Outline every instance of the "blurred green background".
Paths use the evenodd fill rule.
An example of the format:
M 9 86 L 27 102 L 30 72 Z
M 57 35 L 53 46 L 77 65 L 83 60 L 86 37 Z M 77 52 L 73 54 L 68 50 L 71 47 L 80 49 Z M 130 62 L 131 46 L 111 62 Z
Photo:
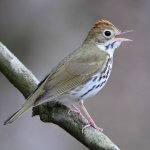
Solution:
M 150 140 L 150 80 L 150 23 L 150 0 L 11 0 L 0 0 L 0 40 L 34 73 L 40 81 L 57 63 L 61 59 L 80 45 L 86 36 L 89 30 L 95 21 L 101 19 L 106 19 L 111 21 L 121 30 L 134 29 L 133 33 L 127 35 L 133 42 L 124 43 L 115 53 L 114 64 L 113 70 L 110 78 L 104 89 L 96 96 L 87 102 L 85 104 L 98 126 L 103 127 L 104 131 L 111 139 L 115 143 L 119 146 L 121 150 L 149 150 Z M 4 76 L 0 72 L 0 150 L 34 150 L 48 150 L 52 149 L 57 150 L 76 150 L 78 149 L 85 150 L 85 147 L 60 128 L 55 125 L 42 123 L 38 117 L 31 118 L 31 110 L 13 124 L 7 126 L 3 126 L 3 122 L 9 115 L 13 113 L 24 103 L 24 99 L 18 90 L 14 88 Z

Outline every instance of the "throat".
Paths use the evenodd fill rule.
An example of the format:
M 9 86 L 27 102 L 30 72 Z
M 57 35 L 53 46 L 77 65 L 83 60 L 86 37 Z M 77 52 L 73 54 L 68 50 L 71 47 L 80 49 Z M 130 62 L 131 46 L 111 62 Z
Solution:
M 105 51 L 108 53 L 109 53 L 110 57 L 114 57 L 113 56 L 115 49 L 115 48 L 110 45 L 110 47 L 108 44 L 108 48 L 107 46 Z
M 100 50 L 107 52 L 110 56 L 111 57 L 113 57 L 113 54 L 115 50 L 114 45 L 116 43 L 113 42 L 112 44 L 102 45 L 104 44 L 99 44 L 97 45 Z
M 106 45 L 106 47 L 105 45 L 106 51 L 110 49 L 115 49 L 114 46 L 116 42 L 117 41 L 115 41 L 111 43 Z

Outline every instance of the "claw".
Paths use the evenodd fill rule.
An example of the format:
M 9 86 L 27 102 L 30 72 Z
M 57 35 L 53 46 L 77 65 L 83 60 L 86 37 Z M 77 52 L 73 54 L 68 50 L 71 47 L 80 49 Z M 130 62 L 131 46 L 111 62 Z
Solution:
M 82 130 L 82 134 L 83 134 L 85 129 L 91 126 L 92 127 L 100 131 L 101 132 L 103 132 L 103 129 L 98 127 L 95 123 L 92 122 L 88 124 L 84 126 L 83 126 Z
M 91 126 L 92 125 L 88 124 L 84 126 L 83 126 L 82 130 L 82 134 L 83 134 L 85 129 Z

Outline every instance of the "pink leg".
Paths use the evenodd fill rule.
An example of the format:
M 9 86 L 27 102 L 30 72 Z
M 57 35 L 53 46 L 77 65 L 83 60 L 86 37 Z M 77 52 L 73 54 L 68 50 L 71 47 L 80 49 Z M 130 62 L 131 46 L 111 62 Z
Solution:
M 81 109 L 79 109 L 74 105 L 72 105 L 72 107 L 76 112 L 81 113 L 80 110 Z
M 84 118 L 81 112 L 79 111 L 81 110 L 76 107 L 77 106 L 71 105 L 72 106 L 71 111 L 72 111 L 78 114 L 80 118 L 80 119 Z
M 94 127 L 96 129 L 100 130 L 101 132 L 104 130 L 98 127 L 97 126 L 91 116 L 90 116 L 83 103 L 83 100 L 81 100 L 80 103 L 81 108 L 87 117 L 89 124 L 84 126 L 82 130 L 82 133 L 84 129 L 90 126 Z

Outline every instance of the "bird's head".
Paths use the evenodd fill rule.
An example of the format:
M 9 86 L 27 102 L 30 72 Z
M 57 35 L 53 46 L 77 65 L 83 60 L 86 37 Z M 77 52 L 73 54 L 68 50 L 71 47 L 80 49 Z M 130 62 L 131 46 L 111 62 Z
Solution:
M 102 50 L 107 52 L 111 55 L 113 55 L 114 50 L 119 47 L 122 42 L 127 41 L 131 41 L 131 40 L 126 38 L 122 38 L 119 36 L 125 33 L 132 32 L 130 31 L 132 30 L 123 32 L 121 31 L 117 28 L 110 22 L 106 20 L 100 20 L 96 22 L 90 31 L 85 41 L 85 43 L 92 42 L 96 43 L 97 46 Z

